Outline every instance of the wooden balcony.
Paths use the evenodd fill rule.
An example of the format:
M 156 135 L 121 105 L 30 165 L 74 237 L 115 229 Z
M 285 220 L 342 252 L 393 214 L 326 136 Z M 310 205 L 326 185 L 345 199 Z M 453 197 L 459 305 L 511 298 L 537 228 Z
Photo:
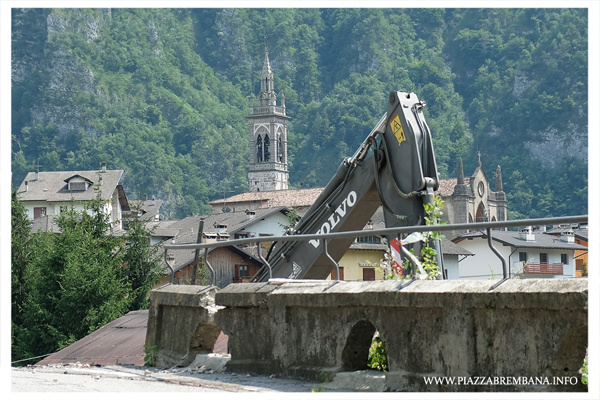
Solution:
M 524 273 L 537 274 L 546 274 L 559 275 L 563 275 L 563 264 L 559 263 L 551 264 L 529 263 L 524 268 Z

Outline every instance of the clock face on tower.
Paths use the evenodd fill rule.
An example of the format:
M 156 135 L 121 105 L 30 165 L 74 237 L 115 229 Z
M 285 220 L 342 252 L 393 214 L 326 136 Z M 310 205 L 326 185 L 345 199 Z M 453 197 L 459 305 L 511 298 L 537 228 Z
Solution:
M 480 197 L 483 197 L 484 193 L 484 186 L 483 182 L 479 182 L 477 190 Z

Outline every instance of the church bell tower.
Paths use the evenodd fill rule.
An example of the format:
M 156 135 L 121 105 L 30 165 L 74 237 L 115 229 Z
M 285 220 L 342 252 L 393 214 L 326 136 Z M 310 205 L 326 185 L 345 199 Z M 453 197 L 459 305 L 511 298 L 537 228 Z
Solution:
M 286 116 L 285 98 L 282 91 L 280 105 L 276 105 L 277 95 L 274 90 L 274 82 L 267 51 L 265 51 L 265 57 L 261 74 L 261 90 L 258 96 L 258 104 L 254 95 L 249 96 L 249 109 L 250 113 L 247 117 L 249 126 L 249 170 L 248 175 L 250 192 L 281 190 L 288 189 L 288 182 L 289 176 L 287 158 L 287 121 L 290 117 Z

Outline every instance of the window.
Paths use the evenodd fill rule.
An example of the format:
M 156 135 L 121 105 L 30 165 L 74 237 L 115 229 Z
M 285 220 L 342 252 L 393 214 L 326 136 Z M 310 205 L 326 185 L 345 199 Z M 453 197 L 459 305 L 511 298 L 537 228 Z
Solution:
M 526 262 L 527 260 L 527 253 L 525 252 L 519 252 L 519 261 L 522 262 Z
M 561 254 L 561 263 L 564 264 L 568 264 L 567 258 L 567 254 Z
M 375 269 L 373 268 L 363 268 L 363 281 L 374 281 L 375 279 Z
M 270 144 L 270 140 L 268 135 L 265 135 L 264 142 L 264 161 L 267 162 L 270 160 L 270 150 L 269 148 Z
M 46 216 L 46 207 L 34 207 L 34 219 Z
M 340 280 L 344 280 L 344 267 L 339 267 L 339 278 Z M 330 276 L 332 280 L 335 280 L 336 276 L 336 270 L 337 269 L 333 268 Z
M 281 136 L 281 134 L 278 141 L 278 160 L 281 164 L 283 161 L 283 144 Z
M 548 262 L 548 257 L 547 253 L 540 253 L 540 263 L 543 264 L 547 264 Z
M 249 277 L 248 268 L 248 266 L 246 265 L 238 265 L 238 274 L 237 274 L 239 278 L 245 278 Z
M 363 237 L 358 237 L 357 239 L 357 243 L 365 243 L 380 244 L 381 242 L 381 238 L 377 236 L 365 236 Z
M 263 160 L 263 150 L 262 139 L 260 135 L 259 135 L 256 142 L 257 152 L 257 162 L 262 162 Z
M 84 182 L 71 182 L 73 181 L 69 182 L 69 190 L 86 190 L 86 183 Z

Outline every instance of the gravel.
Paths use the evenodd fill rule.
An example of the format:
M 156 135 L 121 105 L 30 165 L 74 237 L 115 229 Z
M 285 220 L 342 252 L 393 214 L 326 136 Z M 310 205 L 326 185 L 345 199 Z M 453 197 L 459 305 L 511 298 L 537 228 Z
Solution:
M 310 392 L 319 388 L 319 383 L 278 377 L 249 374 L 237 374 L 229 372 L 217 372 L 200 367 L 192 369 L 186 368 L 177 368 L 163 369 L 130 365 L 119 365 L 100 367 L 76 363 L 74 364 L 59 364 L 43 366 L 12 367 L 11 388 L 13 392 L 247 392 Z

